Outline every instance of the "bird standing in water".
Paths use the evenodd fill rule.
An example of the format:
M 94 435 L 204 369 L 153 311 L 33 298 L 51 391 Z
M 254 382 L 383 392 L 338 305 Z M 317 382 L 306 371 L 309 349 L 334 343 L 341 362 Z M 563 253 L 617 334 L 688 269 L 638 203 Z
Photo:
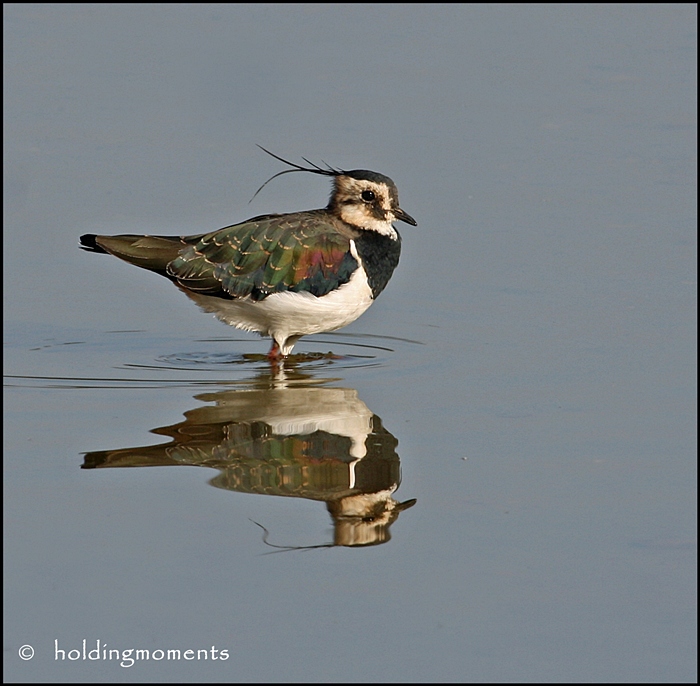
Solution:
M 87 233 L 80 238 L 82 249 L 94 252 L 111 254 L 132 264 L 167 277 L 204 310 L 230 325 L 271 337 L 273 342 L 268 356 L 272 361 L 288 356 L 296 342 L 304 335 L 332 331 L 348 325 L 364 313 L 385 287 L 399 261 L 401 237 L 391 223 L 398 220 L 416 227 L 416 221 L 399 207 L 397 187 L 389 177 L 369 170 L 344 170 L 318 166 L 304 159 L 310 167 L 301 167 L 263 150 L 291 167 L 275 175 L 266 183 L 283 174 L 301 171 L 331 177 L 334 185 L 326 208 L 285 214 L 262 215 L 209 233 L 183 237 L 138 235 L 101 236 Z

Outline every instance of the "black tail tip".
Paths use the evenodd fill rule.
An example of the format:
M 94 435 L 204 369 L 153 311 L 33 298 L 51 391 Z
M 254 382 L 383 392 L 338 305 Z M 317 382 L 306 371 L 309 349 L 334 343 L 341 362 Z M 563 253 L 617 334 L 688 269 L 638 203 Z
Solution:
M 80 246 L 83 250 L 101 253 L 106 251 L 97 244 L 97 235 L 93 234 L 85 234 L 80 237 Z

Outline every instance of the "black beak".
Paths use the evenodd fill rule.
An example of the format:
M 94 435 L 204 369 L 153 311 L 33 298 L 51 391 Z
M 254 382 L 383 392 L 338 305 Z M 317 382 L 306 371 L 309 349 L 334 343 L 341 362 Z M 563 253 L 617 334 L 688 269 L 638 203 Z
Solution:
M 395 219 L 406 223 L 413 226 L 417 226 L 417 222 L 408 214 L 401 209 L 396 207 L 393 212 Z

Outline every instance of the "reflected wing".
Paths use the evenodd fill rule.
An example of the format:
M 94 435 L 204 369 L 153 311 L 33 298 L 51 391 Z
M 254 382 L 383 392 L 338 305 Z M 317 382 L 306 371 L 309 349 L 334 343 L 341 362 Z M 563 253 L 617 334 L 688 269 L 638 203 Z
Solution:
M 203 236 L 196 244 L 186 247 L 167 267 L 167 274 L 184 288 L 198 293 L 229 298 L 249 297 L 254 300 L 261 300 L 271 294 L 284 291 L 307 292 L 317 296 L 322 296 L 348 282 L 358 263 L 350 251 L 350 237 L 341 234 L 321 213 L 306 212 L 297 214 L 262 216 Z

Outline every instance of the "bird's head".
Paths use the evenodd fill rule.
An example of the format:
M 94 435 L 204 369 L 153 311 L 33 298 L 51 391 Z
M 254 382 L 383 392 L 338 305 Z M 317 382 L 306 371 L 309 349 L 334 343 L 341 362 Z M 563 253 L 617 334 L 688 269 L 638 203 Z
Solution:
M 395 221 L 401 221 L 416 227 L 417 222 L 407 213 L 400 208 L 397 189 L 392 179 L 382 174 L 367 170 L 341 170 L 329 166 L 321 167 L 303 158 L 310 167 L 305 167 L 289 162 L 259 146 L 266 153 L 292 167 L 276 174 L 263 184 L 255 194 L 276 177 L 289 173 L 302 171 L 332 177 L 334 182 L 327 210 L 344 222 L 356 228 L 373 231 L 396 238 L 397 235 L 391 224 Z

